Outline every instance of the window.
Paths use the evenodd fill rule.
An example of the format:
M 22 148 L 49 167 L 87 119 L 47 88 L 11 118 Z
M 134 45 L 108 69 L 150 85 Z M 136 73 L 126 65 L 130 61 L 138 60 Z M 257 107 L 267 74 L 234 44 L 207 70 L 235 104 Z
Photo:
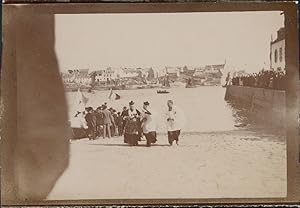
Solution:
M 283 56 L 282 52 L 282 48 L 280 48 L 279 51 L 279 61 L 282 62 Z
M 277 48 L 274 53 L 274 59 L 275 63 L 277 63 L 278 55 Z

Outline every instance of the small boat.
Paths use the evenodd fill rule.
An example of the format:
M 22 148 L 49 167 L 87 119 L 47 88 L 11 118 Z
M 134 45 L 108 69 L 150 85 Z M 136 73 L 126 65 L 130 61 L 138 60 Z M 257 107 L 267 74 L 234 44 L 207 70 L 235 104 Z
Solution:
M 240 124 L 233 125 L 236 127 L 244 127 L 248 125 L 249 124 L 244 123 L 240 123 Z
M 88 133 L 87 129 L 81 128 L 73 128 L 72 126 L 71 131 L 72 129 L 71 134 L 71 138 L 69 139 L 74 140 L 76 140 L 81 139 L 88 138 Z
M 157 90 L 157 93 L 160 94 L 166 94 L 170 92 L 166 90 L 165 90 Z
M 88 93 L 93 93 L 94 95 L 95 91 L 94 90 L 90 88 L 89 90 L 88 88 Z
M 196 86 L 194 85 L 186 85 L 185 88 L 196 88 Z

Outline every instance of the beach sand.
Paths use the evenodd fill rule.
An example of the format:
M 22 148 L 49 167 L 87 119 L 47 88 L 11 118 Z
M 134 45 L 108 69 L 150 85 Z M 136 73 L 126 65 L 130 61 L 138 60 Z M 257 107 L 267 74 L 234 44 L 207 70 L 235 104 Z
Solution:
M 70 163 L 67 169 L 57 183 L 47 199 L 49 200 L 96 199 L 144 199 L 151 198 L 155 199 L 164 198 L 236 198 L 285 197 L 287 184 L 286 147 L 285 136 L 276 136 L 260 131 L 252 131 L 245 129 L 239 129 L 232 131 L 225 131 L 190 134 L 186 132 L 182 134 L 179 145 L 168 146 L 166 134 L 158 134 L 158 143 L 151 147 L 145 147 L 145 140 L 140 142 L 140 146 L 130 147 L 123 143 L 123 137 L 115 137 L 111 139 L 99 139 L 92 141 L 86 139 L 71 141 Z

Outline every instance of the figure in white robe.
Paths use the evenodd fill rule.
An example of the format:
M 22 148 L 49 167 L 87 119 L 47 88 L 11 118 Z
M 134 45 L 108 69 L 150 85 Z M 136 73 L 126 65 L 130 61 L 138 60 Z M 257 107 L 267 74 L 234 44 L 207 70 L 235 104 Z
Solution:
M 185 118 L 183 112 L 179 107 L 175 106 L 172 100 L 168 100 L 167 103 L 167 109 L 165 113 L 165 117 L 167 126 L 168 136 L 168 141 L 171 146 L 175 140 L 176 142 L 177 146 L 179 142 L 179 137 L 182 129 L 184 126 L 185 122 Z

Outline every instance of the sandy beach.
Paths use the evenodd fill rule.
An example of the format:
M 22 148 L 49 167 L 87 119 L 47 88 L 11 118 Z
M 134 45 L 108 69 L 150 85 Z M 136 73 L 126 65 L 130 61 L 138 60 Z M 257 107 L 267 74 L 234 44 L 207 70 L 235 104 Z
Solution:
M 260 125 L 253 125 L 247 122 L 247 111 L 242 108 L 237 108 L 224 101 L 225 88 L 220 87 L 202 87 L 190 89 L 182 88 L 170 89 L 170 94 L 166 96 L 158 95 L 155 90 L 147 89 L 132 91 L 128 90 L 120 91 L 121 99 L 116 101 L 107 100 L 107 92 L 101 91 L 91 94 L 85 94 L 89 98 L 88 105 L 95 107 L 104 102 L 118 110 L 123 106 L 127 106 L 130 100 L 134 100 L 139 110 L 143 101 L 149 100 L 153 108 L 161 115 L 168 99 L 172 98 L 184 111 L 188 123 L 183 130 L 180 139 L 180 145 L 169 147 L 167 139 L 165 123 L 162 118 L 158 118 L 158 142 L 150 148 L 145 146 L 146 140 L 140 142 L 140 146 L 131 147 L 123 143 L 123 137 L 115 137 L 111 139 L 100 139 L 93 141 L 86 139 L 71 141 L 70 161 L 69 166 L 61 177 L 48 197 L 49 200 L 102 199 L 133 199 L 186 198 L 236 198 L 285 197 L 287 188 L 286 135 L 278 130 Z M 67 93 L 70 112 L 72 112 L 72 103 L 75 93 Z M 235 127 L 241 123 L 248 124 L 243 127 Z
M 110 199 L 173 198 L 235 198 L 286 197 L 286 151 L 285 136 L 275 136 L 258 130 L 254 132 L 246 129 L 238 129 L 233 131 L 223 131 L 192 134 L 186 133 L 181 136 L 179 146 L 168 146 L 166 135 L 162 134 L 158 135 L 158 143 L 149 148 L 145 146 L 145 141 L 140 142 L 140 147 L 130 147 L 123 143 L 123 137 L 115 137 L 111 139 L 100 139 L 93 141 L 86 139 L 71 141 L 71 154 L 69 166 L 57 183 L 47 199 L 51 200 L 70 199 Z

